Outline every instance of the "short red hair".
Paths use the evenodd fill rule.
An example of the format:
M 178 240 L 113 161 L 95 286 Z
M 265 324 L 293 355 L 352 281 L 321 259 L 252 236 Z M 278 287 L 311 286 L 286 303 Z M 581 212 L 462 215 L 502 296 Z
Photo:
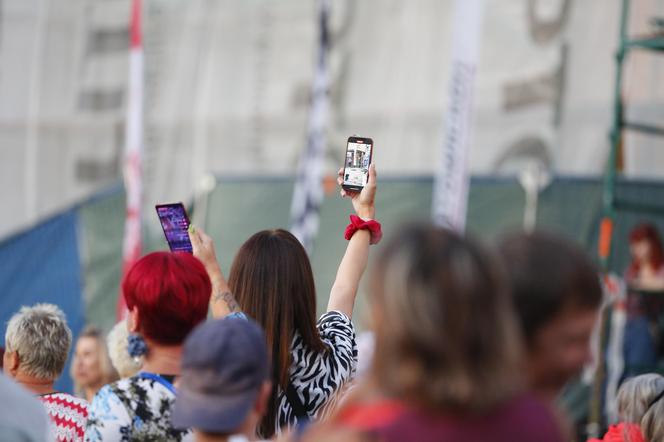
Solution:
M 177 345 L 182 344 L 190 331 L 207 317 L 208 305 L 212 289 L 209 277 L 202 263 L 191 254 L 183 252 L 154 252 L 143 257 L 132 266 L 123 281 L 122 288 L 126 304 L 129 309 L 138 308 L 141 334 L 147 338 L 163 345 Z

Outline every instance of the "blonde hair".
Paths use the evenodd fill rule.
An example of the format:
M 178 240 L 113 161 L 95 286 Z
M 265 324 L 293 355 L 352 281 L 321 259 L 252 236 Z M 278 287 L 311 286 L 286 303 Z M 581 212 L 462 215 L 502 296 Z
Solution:
M 482 412 L 513 396 L 520 388 L 519 367 L 522 345 L 502 271 L 497 260 L 485 249 L 451 231 L 431 226 L 412 226 L 399 232 L 383 251 L 374 274 L 371 300 L 376 338 L 376 347 L 372 374 L 380 387 L 387 394 L 427 408 L 467 412 Z
M 126 321 L 124 320 L 119 322 L 112 328 L 107 337 L 107 341 L 109 350 L 109 354 L 111 361 L 121 378 L 126 378 L 135 375 L 140 369 L 142 365 L 142 360 L 133 358 L 128 354 L 128 338 L 129 334 Z
M 6 352 L 10 353 L 18 352 L 20 363 L 19 367 L 27 374 L 41 380 L 54 380 L 61 375 L 66 362 L 72 339 L 72 333 L 67 324 L 64 312 L 53 304 L 42 303 L 29 307 L 24 306 L 9 320 L 5 336 Z
M 95 340 L 97 344 L 97 350 L 100 367 L 102 374 L 102 381 L 104 385 L 113 382 L 118 379 L 118 375 L 111 363 L 106 344 L 102 331 L 98 328 L 92 325 L 87 325 L 79 335 L 77 339 L 77 342 L 84 338 L 90 338 Z M 70 367 L 70 375 L 74 382 L 74 390 L 77 395 L 83 397 L 84 395 L 84 388 L 81 384 L 77 382 L 74 376 L 75 365 L 73 362 Z

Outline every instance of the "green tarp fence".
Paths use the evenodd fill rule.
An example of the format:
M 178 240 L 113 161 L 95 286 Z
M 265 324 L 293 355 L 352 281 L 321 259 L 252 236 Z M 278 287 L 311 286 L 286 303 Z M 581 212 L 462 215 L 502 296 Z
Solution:
M 215 187 L 208 195 L 204 227 L 215 240 L 222 267 L 227 273 L 236 251 L 249 236 L 262 229 L 288 228 L 293 179 L 281 177 L 229 177 L 218 179 Z M 114 307 L 118 296 L 124 219 L 124 194 L 120 188 L 102 198 L 96 198 L 80 207 L 81 244 L 87 320 L 107 329 L 114 323 Z M 582 244 L 595 257 L 601 207 L 601 182 L 599 178 L 580 178 L 558 177 L 540 194 L 537 226 L 561 232 Z M 470 189 L 467 231 L 490 242 L 505 231 L 521 229 L 526 196 L 515 178 L 473 177 Z M 350 201 L 341 198 L 336 191 L 325 197 L 321 212 L 320 231 L 311 257 L 318 290 L 318 309 L 322 312 L 346 243 L 342 236 L 351 210 Z M 381 177 L 377 203 L 377 217 L 383 224 L 386 238 L 401 224 L 411 221 L 428 221 L 430 212 L 432 177 L 393 178 Z M 621 274 L 630 258 L 626 241 L 629 231 L 635 223 L 645 220 L 654 221 L 664 233 L 664 219 L 651 219 L 638 214 L 620 213 L 616 220 L 614 245 L 616 250 L 610 267 Z M 632 200 L 653 202 L 664 201 L 664 183 L 644 181 L 621 181 L 618 185 L 618 194 Z M 155 214 L 147 211 L 144 225 L 145 251 L 167 248 Z M 358 299 L 357 325 L 362 328 L 366 287 L 362 286 Z M 372 249 L 373 255 L 381 249 L 379 245 Z

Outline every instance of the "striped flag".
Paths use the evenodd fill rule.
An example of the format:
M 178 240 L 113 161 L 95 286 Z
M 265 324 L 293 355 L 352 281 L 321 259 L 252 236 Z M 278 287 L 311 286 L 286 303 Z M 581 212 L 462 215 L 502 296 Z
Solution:
M 312 88 L 311 105 L 308 127 L 307 145 L 299 160 L 297 178 L 291 208 L 291 231 L 299 240 L 310 254 L 311 253 L 314 239 L 317 234 L 319 225 L 319 212 L 323 197 L 323 173 L 325 146 L 325 131 L 328 109 L 328 94 L 329 84 L 328 63 L 327 59 L 330 45 L 328 25 L 330 0 L 319 0 L 319 50 Z
M 448 108 L 446 114 L 446 131 L 442 149 L 442 159 L 434 178 L 432 217 L 435 224 L 463 232 L 465 228 L 469 182 L 467 159 L 469 149 L 473 111 L 473 93 L 475 76 L 478 62 L 479 44 L 484 0 L 456 0 L 453 35 L 452 61 L 451 66 L 452 70 L 449 88 Z
M 126 123 L 124 167 L 123 171 L 126 195 L 126 215 L 123 246 L 123 256 L 122 271 L 123 277 L 133 264 L 141 257 L 141 216 L 142 194 L 143 109 L 143 55 L 141 25 L 142 0 L 132 0 L 130 34 L 129 86 Z M 119 294 L 117 308 L 117 316 L 118 320 L 125 318 L 127 311 L 123 296 Z

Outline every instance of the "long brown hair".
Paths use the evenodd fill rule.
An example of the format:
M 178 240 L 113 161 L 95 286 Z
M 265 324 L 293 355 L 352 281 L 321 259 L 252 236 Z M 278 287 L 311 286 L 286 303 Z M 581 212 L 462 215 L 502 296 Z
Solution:
M 290 232 L 280 229 L 260 231 L 248 239 L 239 250 L 230 269 L 228 284 L 236 299 L 245 313 L 257 321 L 265 330 L 268 348 L 271 353 L 273 390 L 266 414 L 259 426 L 259 435 L 264 438 L 272 437 L 276 427 L 278 386 L 285 391 L 289 382 L 289 368 L 292 362 L 291 345 L 295 332 L 299 333 L 306 347 L 311 351 L 322 352 L 327 350 L 316 329 L 316 296 L 313 275 L 307 253 L 298 240 Z
M 426 225 L 414 225 L 402 229 L 382 251 L 374 274 L 371 300 L 376 343 L 372 374 L 380 389 L 388 395 L 430 410 L 461 412 L 481 412 L 496 406 L 519 390 L 519 364 L 522 347 L 501 267 L 495 258 L 475 242 L 444 229 Z

